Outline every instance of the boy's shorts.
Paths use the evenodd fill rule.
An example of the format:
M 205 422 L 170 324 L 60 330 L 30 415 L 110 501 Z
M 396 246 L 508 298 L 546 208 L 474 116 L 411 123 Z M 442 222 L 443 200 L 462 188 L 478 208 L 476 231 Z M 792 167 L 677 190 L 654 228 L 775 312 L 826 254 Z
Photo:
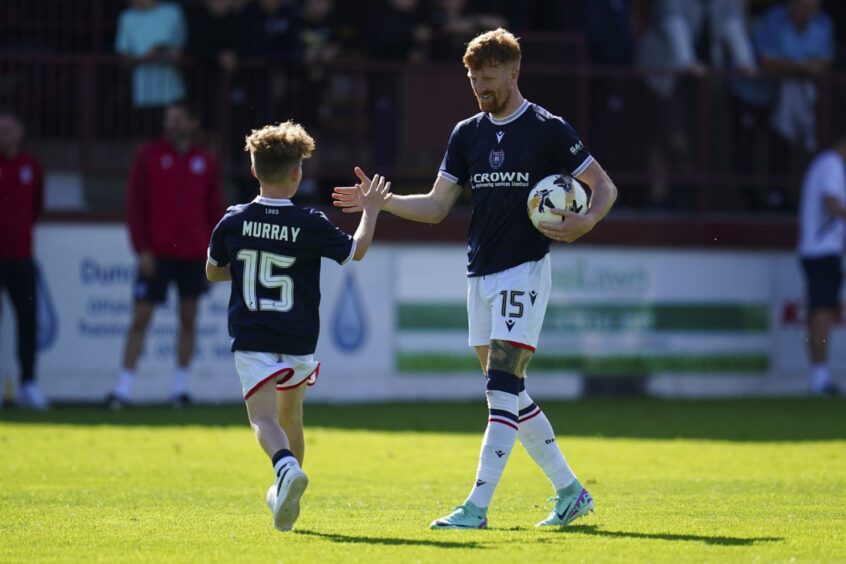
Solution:
M 294 355 L 247 351 L 234 351 L 236 369 L 242 386 L 244 399 L 248 398 L 267 382 L 274 381 L 277 390 L 289 390 L 297 387 L 305 383 L 309 386 L 313 386 L 319 375 L 320 362 L 314 360 L 314 355 Z

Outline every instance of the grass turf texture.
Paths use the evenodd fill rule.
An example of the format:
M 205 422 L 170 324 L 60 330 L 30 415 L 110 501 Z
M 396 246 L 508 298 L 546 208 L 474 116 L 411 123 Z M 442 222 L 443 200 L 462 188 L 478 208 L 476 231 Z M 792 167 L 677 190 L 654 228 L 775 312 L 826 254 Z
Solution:
M 612 561 L 846 561 L 846 402 L 839 400 L 797 400 L 712 401 L 598 400 L 575 402 L 543 402 L 566 456 L 596 499 L 598 512 L 562 530 L 536 530 L 532 525 L 546 515 L 551 487 L 520 446 L 516 446 L 489 514 L 492 529 L 485 531 L 429 531 L 428 523 L 465 499 L 473 479 L 486 412 L 483 404 L 306 406 L 307 448 L 305 468 L 311 481 L 295 533 L 275 532 L 263 498 L 273 471 L 252 436 L 242 407 L 196 408 L 180 411 L 151 408 L 115 413 L 90 408 L 61 408 L 45 414 L 0 410 L 0 562 L 66 561 L 153 562 L 201 561 L 240 562 L 362 561 L 483 562 Z

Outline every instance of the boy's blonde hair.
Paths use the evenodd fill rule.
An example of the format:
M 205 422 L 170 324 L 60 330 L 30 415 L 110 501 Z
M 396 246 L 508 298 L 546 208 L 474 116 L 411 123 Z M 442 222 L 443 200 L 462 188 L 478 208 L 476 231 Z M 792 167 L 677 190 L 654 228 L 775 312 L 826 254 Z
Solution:
M 277 182 L 286 180 L 292 166 L 311 156 L 315 148 L 315 143 L 313 139 L 301 125 L 290 120 L 283 123 L 268 125 L 253 131 L 246 137 L 245 150 L 251 154 L 257 178 L 263 182 Z
M 501 27 L 495 30 L 489 31 L 475 37 L 467 46 L 463 59 L 464 66 L 469 70 L 477 70 L 486 65 L 497 65 L 515 62 L 519 64 L 521 57 L 521 50 L 518 39 L 511 33 Z

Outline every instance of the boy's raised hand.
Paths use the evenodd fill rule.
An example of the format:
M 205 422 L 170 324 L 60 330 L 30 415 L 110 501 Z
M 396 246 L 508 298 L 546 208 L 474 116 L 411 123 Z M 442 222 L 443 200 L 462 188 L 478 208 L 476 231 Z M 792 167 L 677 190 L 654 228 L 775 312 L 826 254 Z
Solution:
M 356 186 L 357 195 L 363 209 L 372 212 L 377 212 L 382 210 L 390 199 L 391 195 L 390 189 L 391 183 L 382 176 L 377 174 L 371 180 L 363 181 Z
M 372 181 L 364 172 L 361 168 L 355 167 L 354 171 L 360 182 L 352 186 L 335 187 L 332 196 L 334 206 L 342 208 L 342 211 L 346 213 L 356 213 L 361 212 L 363 208 L 362 193 L 367 193 L 370 189 Z

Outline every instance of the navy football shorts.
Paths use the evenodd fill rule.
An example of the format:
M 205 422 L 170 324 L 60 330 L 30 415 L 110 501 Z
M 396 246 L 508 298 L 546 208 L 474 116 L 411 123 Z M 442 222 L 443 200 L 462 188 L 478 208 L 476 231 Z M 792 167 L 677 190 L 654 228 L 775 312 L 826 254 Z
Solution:
M 134 297 L 136 301 L 151 302 L 157 304 L 165 303 L 168 287 L 171 282 L 176 282 L 180 298 L 186 298 L 199 297 L 208 290 L 208 283 L 205 273 L 205 261 L 156 258 L 156 271 L 152 278 L 137 277 L 134 286 Z
M 807 298 L 809 311 L 821 309 L 838 309 L 840 301 L 840 292 L 843 280 L 843 269 L 841 257 L 836 255 L 802 259 L 802 265 L 806 281 Z

